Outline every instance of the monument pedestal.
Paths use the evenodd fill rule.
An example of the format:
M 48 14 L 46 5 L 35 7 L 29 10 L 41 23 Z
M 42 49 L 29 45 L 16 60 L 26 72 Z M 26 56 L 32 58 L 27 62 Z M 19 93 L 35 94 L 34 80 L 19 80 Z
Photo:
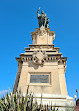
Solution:
M 47 105 L 51 106 L 51 104 L 53 108 L 57 109 L 58 107 L 59 111 L 73 111 L 75 103 L 74 101 L 73 103 L 73 98 L 68 96 L 59 95 L 49 94 L 34 94 L 34 96 L 36 99 L 39 105 L 42 104 L 43 105 Z
M 33 92 L 34 93 L 34 97 L 38 98 L 37 99 L 38 104 L 40 104 L 42 101 L 42 104 L 52 104 L 53 107 L 58 107 L 62 110 L 65 111 L 65 109 L 70 107 L 70 108 L 74 105 L 73 98 L 69 97 L 67 93 L 66 81 L 65 80 L 66 63 L 67 57 L 62 57 L 62 53 L 59 53 L 59 48 L 55 48 L 53 44 L 52 43 L 55 38 L 55 33 L 54 31 L 50 31 L 50 30 L 51 29 L 42 27 L 34 30 L 36 31 L 31 33 L 32 35 L 33 45 L 29 45 L 29 48 L 25 48 L 25 53 L 20 54 L 20 57 L 16 59 L 18 63 L 18 71 L 17 76 L 14 87 L 14 94 L 17 90 L 21 89 L 24 95 L 26 92 L 27 87 L 29 84 L 29 93 Z

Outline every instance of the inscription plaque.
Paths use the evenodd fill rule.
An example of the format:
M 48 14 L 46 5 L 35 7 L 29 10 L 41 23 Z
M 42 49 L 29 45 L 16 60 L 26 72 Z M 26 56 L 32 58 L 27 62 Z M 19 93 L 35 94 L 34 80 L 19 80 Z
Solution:
M 49 83 L 49 75 L 31 75 L 30 78 L 30 83 Z

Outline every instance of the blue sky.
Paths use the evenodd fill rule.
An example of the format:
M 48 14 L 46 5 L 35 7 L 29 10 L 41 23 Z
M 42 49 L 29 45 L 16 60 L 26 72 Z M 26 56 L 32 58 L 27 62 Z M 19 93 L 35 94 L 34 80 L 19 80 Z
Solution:
M 64 57 L 68 57 L 67 62 L 66 78 L 68 94 L 73 97 L 75 93 L 76 88 L 77 89 L 79 90 L 79 46 L 79 0 L 0 0 L 0 91 L 8 90 L 9 86 L 11 90 L 11 92 L 15 81 L 17 70 L 17 62 L 15 59 L 15 57 L 19 57 L 20 53 L 23 53 L 24 51 L 24 47 L 28 47 L 30 43 L 31 45 L 32 43 L 31 36 L 31 32 L 35 31 L 35 28 L 38 28 L 38 22 L 36 18 L 37 14 L 37 11 L 39 7 L 45 12 L 50 20 L 49 26 L 51 31 L 55 31 L 56 36 L 54 42 L 55 47 L 60 47 L 60 53 L 62 52 Z

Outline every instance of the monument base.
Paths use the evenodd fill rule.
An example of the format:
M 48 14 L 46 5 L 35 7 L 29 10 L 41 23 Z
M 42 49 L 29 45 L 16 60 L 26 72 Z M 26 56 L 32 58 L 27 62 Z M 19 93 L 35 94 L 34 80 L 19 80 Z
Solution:
M 40 105 L 40 104 L 44 105 L 48 105 L 51 106 L 52 104 L 53 110 L 55 107 L 55 111 L 58 107 L 59 111 L 74 111 L 75 102 L 74 102 L 72 97 L 59 95 L 47 94 L 34 94 L 34 98 L 36 98 L 38 104 Z

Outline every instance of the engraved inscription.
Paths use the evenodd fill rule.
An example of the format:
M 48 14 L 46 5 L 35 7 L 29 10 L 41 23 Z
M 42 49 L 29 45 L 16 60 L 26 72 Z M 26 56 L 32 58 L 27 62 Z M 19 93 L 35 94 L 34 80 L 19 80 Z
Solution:
M 30 83 L 49 83 L 49 75 L 31 75 L 30 78 Z

